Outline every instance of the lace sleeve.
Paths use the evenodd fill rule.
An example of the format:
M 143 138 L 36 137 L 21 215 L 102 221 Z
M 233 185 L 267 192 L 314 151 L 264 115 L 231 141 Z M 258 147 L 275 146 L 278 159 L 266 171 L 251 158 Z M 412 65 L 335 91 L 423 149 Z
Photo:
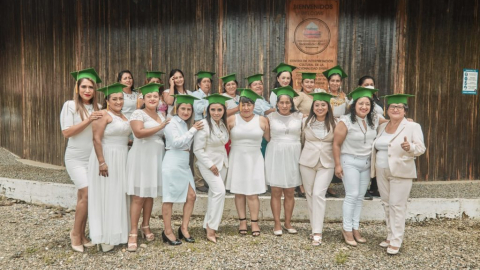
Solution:
M 346 114 L 348 115 L 343 115 L 339 118 L 338 122 L 344 122 L 345 126 L 346 125 L 348 131 L 350 129 L 352 122 L 351 124 L 350 114 Z
M 136 120 L 144 122 L 144 114 L 142 110 L 135 110 L 131 115 L 129 121 Z

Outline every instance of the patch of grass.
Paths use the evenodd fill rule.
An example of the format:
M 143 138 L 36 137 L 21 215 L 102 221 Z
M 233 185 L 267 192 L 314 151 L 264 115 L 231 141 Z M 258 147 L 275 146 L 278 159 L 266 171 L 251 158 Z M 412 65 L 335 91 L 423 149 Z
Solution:
M 54 259 L 48 256 L 44 256 L 44 263 L 47 265 L 51 265 L 55 262 Z
M 32 247 L 28 247 L 25 251 L 26 253 L 31 254 L 32 254 L 38 251 L 38 248 Z
M 348 260 L 348 254 L 342 251 L 338 252 L 340 253 L 335 254 L 335 261 L 336 263 L 342 265 L 340 264 L 345 264 Z

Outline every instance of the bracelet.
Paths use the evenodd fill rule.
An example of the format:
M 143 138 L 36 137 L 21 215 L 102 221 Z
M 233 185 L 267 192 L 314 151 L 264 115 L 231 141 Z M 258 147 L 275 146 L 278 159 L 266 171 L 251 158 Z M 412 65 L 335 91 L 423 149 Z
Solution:
M 100 164 L 99 167 L 104 166 L 102 165 L 106 165 L 106 163 L 104 162 Z

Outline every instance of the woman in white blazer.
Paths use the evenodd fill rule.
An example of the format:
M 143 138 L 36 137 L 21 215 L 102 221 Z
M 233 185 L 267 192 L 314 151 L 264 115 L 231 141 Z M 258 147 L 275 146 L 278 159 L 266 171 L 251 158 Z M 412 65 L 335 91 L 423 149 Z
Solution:
M 213 94 L 203 99 L 208 100 L 209 104 L 206 110 L 206 118 L 202 120 L 204 129 L 198 131 L 194 137 L 194 153 L 197 159 L 196 163 L 203 178 L 209 186 L 208 195 L 207 213 L 206 213 L 203 226 L 207 233 L 207 240 L 216 243 L 216 238 L 215 231 L 217 231 L 221 220 L 224 206 L 225 194 L 225 182 L 228 165 L 228 159 L 225 145 L 229 140 L 229 134 L 226 125 L 227 116 L 225 102 L 231 98 L 218 94 Z
M 390 121 L 379 125 L 377 136 L 372 146 L 371 163 L 371 177 L 376 176 L 383 206 L 384 206 L 386 221 L 388 235 L 386 239 L 380 243 L 380 246 L 386 247 L 388 254 L 397 254 L 402 244 L 404 233 L 407 202 L 412 186 L 413 178 L 417 178 L 415 162 L 415 158 L 421 155 L 425 152 L 425 148 L 422 130 L 419 124 L 413 122 L 409 122 L 405 117 L 408 110 L 407 102 L 407 98 L 413 95 L 399 94 L 387 96 L 387 111 Z

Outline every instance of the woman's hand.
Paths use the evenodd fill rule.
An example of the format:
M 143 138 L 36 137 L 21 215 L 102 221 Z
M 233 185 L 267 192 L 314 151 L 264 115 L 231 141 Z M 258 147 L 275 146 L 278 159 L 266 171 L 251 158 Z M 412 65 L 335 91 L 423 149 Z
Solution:
M 172 76 L 169 80 L 169 84 L 170 88 L 173 88 L 174 86 L 174 76 Z M 170 93 L 171 95 L 174 93 Z
M 164 121 L 160 124 L 160 129 L 164 129 L 167 124 L 169 124 L 170 120 L 171 119 L 168 119 Z
M 91 115 L 90 113 L 89 119 L 88 117 L 89 122 L 93 122 L 93 121 L 98 119 L 102 117 L 102 113 L 99 111 L 94 111 Z
M 99 175 L 104 177 L 108 177 L 109 176 L 108 171 L 108 167 L 106 163 L 105 162 L 100 165 L 102 166 L 99 166 Z
M 210 169 L 215 176 L 219 176 L 219 172 L 217 167 L 215 166 L 217 165 L 213 165 Z
M 335 174 L 338 178 L 343 179 L 343 170 L 341 166 L 340 165 L 336 165 L 335 168 Z
M 406 135 L 404 138 L 404 142 L 402 142 L 401 146 L 404 151 L 408 152 L 410 149 L 410 144 L 407 140 L 407 139 Z
M 203 128 L 203 121 L 200 121 L 196 122 L 193 126 L 194 128 L 198 130 L 202 130 Z

